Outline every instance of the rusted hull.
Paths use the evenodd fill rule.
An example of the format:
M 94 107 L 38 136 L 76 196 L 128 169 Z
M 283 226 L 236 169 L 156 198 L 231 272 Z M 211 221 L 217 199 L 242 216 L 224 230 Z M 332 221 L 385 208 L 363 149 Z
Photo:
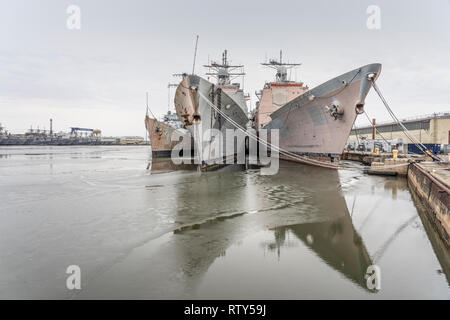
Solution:
M 368 75 L 373 74 L 376 80 L 381 70 L 381 64 L 371 64 L 352 71 L 335 78 L 305 93 L 289 102 L 270 115 L 272 119 L 264 128 L 269 130 L 278 129 L 279 133 L 280 149 L 299 155 L 326 162 L 336 162 L 340 158 L 357 115 L 363 112 L 365 98 L 371 86 Z M 282 155 L 286 160 L 293 160 L 292 157 L 286 157 Z
M 152 150 L 152 157 L 171 157 L 171 152 L 174 147 L 179 141 L 172 141 L 172 135 L 176 129 L 165 123 L 152 118 L 146 116 L 145 121 L 145 125 L 150 139 L 150 143 Z
M 249 120 L 240 103 L 228 93 L 217 86 L 196 75 L 191 75 L 184 78 L 178 87 L 175 94 L 175 107 L 179 118 L 193 137 L 196 137 L 197 149 L 201 155 L 201 161 L 207 164 L 217 163 L 232 157 L 237 153 L 243 153 L 245 150 L 245 141 L 235 143 L 234 149 L 226 148 L 226 129 L 236 129 L 235 125 L 211 107 L 210 103 L 214 104 L 219 110 L 234 121 L 239 126 L 245 129 Z M 214 139 L 214 134 L 208 129 L 215 129 L 219 130 L 222 136 L 221 145 L 222 147 L 219 154 L 213 143 Z M 200 145 L 198 137 L 204 137 Z

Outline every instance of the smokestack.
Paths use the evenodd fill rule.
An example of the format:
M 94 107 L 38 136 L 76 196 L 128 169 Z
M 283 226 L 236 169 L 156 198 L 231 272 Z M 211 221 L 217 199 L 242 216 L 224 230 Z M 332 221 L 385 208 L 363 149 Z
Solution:
M 372 140 L 375 140 L 375 134 L 376 130 L 375 126 L 376 124 L 376 120 L 374 117 L 372 120 Z
M 54 134 L 53 133 L 52 124 L 52 121 L 54 120 L 50 119 L 50 135 Z

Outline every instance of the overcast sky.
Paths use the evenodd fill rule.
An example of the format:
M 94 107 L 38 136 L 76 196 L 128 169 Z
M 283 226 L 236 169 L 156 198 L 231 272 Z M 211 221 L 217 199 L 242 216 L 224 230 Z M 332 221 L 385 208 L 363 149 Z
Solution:
M 228 49 L 230 62 L 245 64 L 245 90 L 252 95 L 252 109 L 255 101 L 254 91 L 262 88 L 264 82 L 274 80 L 274 72 L 259 65 L 267 57 L 278 57 L 281 48 L 285 59 L 303 64 L 291 78 L 303 81 L 311 88 L 334 77 L 365 64 L 376 62 L 382 63 L 383 67 L 378 84 L 397 116 L 406 117 L 450 110 L 450 0 L 414 1 L 337 0 L 319 1 L 234 1 L 184 1 L 42 0 L 0 0 L 0 122 L 14 133 L 20 133 L 32 126 L 49 127 L 47 119 L 54 118 L 54 129 L 66 131 L 72 126 L 78 126 L 101 129 L 104 135 L 144 135 L 145 91 L 149 91 L 149 102 L 152 112 L 159 116 L 164 114 L 168 107 L 167 83 L 180 81 L 171 74 L 191 71 L 196 34 L 200 36 L 198 48 L 196 73 L 203 75 L 206 70 L 202 67 L 210 58 L 219 60 L 224 49 Z M 379 120 L 389 120 L 388 114 L 372 90 L 366 102 L 366 112 Z M 381 30 L 369 30 L 365 24 L 369 15 L 365 11 L 370 4 L 381 8 Z M 81 30 L 69 30 L 66 23 L 69 15 L 66 11 L 71 3 L 81 8 Z M 358 124 L 366 124 L 368 120 L 361 116 Z

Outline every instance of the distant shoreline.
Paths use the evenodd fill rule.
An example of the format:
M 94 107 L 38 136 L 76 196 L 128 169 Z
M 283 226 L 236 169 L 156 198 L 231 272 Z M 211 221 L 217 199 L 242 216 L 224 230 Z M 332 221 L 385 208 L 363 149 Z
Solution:
M 150 143 L 144 144 L 128 144 L 112 143 L 114 144 L 106 143 L 103 144 L 101 143 L 96 144 L 90 143 L 86 144 L 0 144 L 0 147 L 17 146 L 25 146 L 29 147 L 46 146 L 64 147 L 71 146 L 150 146 Z

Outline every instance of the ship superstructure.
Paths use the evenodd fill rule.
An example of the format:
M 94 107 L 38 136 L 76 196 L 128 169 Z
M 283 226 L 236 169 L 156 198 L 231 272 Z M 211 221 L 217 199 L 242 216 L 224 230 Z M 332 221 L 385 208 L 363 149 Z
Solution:
M 282 56 L 282 52 L 281 50 L 279 60 L 271 59 L 267 62 L 260 64 L 262 65 L 276 70 L 275 81 L 266 83 L 261 91 L 256 93 L 256 95 L 259 100 L 257 103 L 257 109 L 254 118 L 254 125 L 256 130 L 261 128 L 271 121 L 270 114 L 277 110 L 285 104 L 295 98 L 309 90 L 310 89 L 301 82 L 291 81 L 288 76 L 288 71 L 301 65 L 301 63 L 289 63 L 283 62 Z
M 245 113 L 248 113 L 247 102 L 249 99 L 249 95 L 246 95 L 240 87 L 240 83 L 233 82 L 236 78 L 245 76 L 244 67 L 243 65 L 233 65 L 229 64 L 227 54 L 227 50 L 224 50 L 222 57 L 222 63 L 214 62 L 214 61 L 209 64 L 203 66 L 209 70 L 205 75 L 214 77 L 217 81 L 217 87 L 227 94 L 236 101 Z

